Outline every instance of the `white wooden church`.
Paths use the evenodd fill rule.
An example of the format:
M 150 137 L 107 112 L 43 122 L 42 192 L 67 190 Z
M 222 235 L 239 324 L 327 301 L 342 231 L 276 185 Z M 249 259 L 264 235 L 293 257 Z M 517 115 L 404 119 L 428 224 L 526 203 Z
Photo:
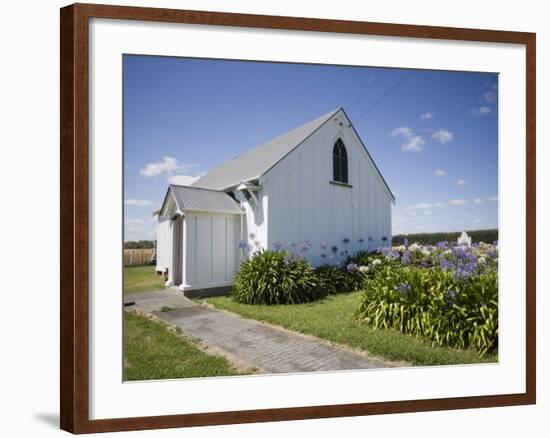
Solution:
M 161 208 L 157 212 L 157 272 L 167 275 L 167 286 L 178 286 L 183 292 L 230 286 L 244 256 L 236 242 L 247 239 L 254 248 L 272 249 L 278 242 L 284 247 L 290 242 L 300 243 L 307 239 L 312 243 L 306 257 L 315 266 L 328 262 L 320 255 L 334 246 L 347 249 L 351 253 L 363 249 L 373 249 L 390 244 L 392 231 L 391 208 L 396 199 L 343 109 L 339 108 L 216 167 L 189 186 L 169 185 Z

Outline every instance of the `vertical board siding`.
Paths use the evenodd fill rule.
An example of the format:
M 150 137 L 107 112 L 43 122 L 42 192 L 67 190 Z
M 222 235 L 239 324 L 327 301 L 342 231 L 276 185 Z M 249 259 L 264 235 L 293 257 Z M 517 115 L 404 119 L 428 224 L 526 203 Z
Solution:
M 239 266 L 237 242 L 240 234 L 240 216 L 234 215 L 193 213 L 185 215 L 186 221 L 185 231 L 184 280 L 184 289 L 198 289 L 225 285 L 232 282 Z
M 312 247 L 306 256 L 315 266 L 328 262 L 328 258 L 321 258 L 320 244 L 324 241 L 329 245 L 325 253 L 331 255 L 330 247 L 334 245 L 339 248 L 339 252 L 347 248 L 349 253 L 367 249 L 373 250 L 380 246 L 388 245 L 391 240 L 391 197 L 366 152 L 342 113 L 337 113 L 338 121 L 330 120 L 265 175 L 262 190 L 269 192 L 270 203 L 268 214 L 269 231 L 267 236 L 268 246 L 278 241 L 286 245 L 290 240 L 299 243 L 306 239 L 312 241 Z M 349 187 L 332 184 L 332 150 L 334 143 L 339 137 L 344 141 L 348 156 Z M 344 238 L 350 239 L 350 243 L 346 245 L 342 242 Z M 369 248 L 368 236 L 374 239 Z M 385 236 L 389 239 L 385 244 L 381 239 Z M 360 245 L 358 239 L 364 239 L 364 243 Z
M 160 271 L 169 268 L 171 265 L 171 256 L 172 246 L 170 218 L 158 217 L 156 237 L 157 241 L 156 269 Z

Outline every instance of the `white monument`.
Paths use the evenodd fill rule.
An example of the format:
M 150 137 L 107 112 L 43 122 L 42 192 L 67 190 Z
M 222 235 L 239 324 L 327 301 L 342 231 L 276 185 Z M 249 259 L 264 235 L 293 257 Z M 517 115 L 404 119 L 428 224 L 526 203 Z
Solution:
M 458 239 L 458 245 L 467 245 L 469 248 L 471 245 L 471 237 L 469 236 L 468 235 L 465 230 L 464 230 Z

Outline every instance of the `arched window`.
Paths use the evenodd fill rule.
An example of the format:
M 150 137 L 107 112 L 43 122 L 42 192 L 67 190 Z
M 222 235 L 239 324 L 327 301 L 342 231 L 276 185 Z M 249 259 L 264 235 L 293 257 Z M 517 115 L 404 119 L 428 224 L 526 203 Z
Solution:
M 333 180 L 337 182 L 348 183 L 348 171 L 347 152 L 344 144 L 341 139 L 338 139 L 334 145 L 333 150 Z

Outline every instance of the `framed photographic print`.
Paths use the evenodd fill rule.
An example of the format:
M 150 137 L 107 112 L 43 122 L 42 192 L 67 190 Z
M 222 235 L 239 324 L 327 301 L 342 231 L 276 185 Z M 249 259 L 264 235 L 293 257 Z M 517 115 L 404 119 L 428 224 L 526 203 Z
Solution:
M 82 4 L 61 8 L 61 428 L 74 433 L 83 433 L 515 405 L 535 403 L 535 270 L 535 35 L 530 33 Z

